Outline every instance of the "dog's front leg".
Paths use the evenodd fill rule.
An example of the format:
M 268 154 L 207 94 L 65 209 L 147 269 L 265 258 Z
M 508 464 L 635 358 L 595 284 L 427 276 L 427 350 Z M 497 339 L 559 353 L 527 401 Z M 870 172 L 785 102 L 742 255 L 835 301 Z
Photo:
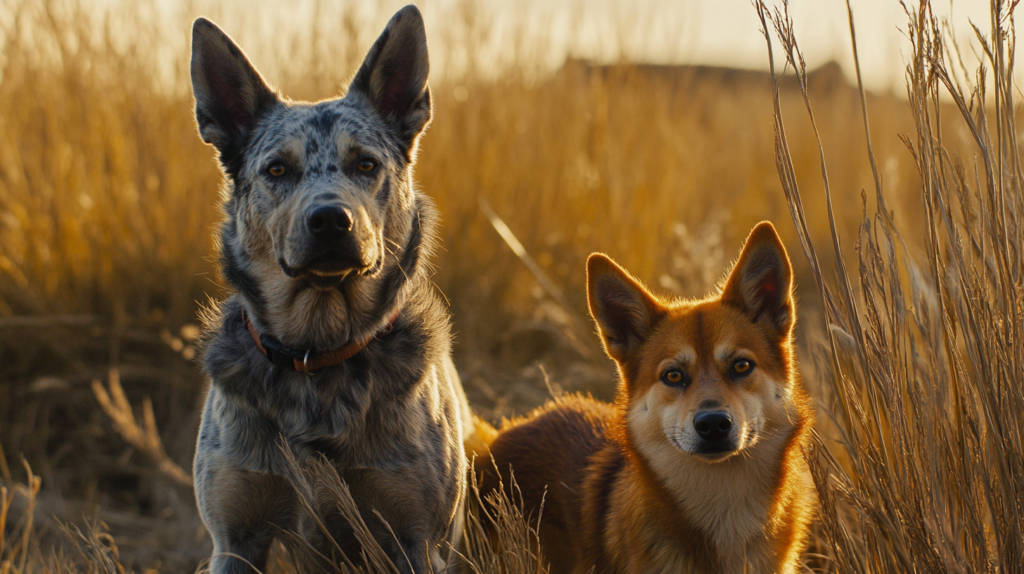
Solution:
M 248 574 L 265 570 L 269 549 L 275 535 L 283 531 L 295 531 L 297 524 L 298 501 L 295 491 L 285 479 L 277 475 L 249 471 L 230 464 L 218 451 L 215 444 L 205 444 L 201 436 L 194 467 L 195 489 L 201 516 L 214 541 L 214 552 L 210 566 L 210 574 Z

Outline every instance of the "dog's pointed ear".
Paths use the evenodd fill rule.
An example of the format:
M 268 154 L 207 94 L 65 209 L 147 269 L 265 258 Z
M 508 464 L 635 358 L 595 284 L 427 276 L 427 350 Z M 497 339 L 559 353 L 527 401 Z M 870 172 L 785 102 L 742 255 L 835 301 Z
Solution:
M 211 22 L 203 18 L 194 21 L 192 38 L 191 78 L 196 105 L 196 116 L 201 137 L 206 142 L 214 145 L 220 153 L 222 163 L 226 166 L 230 165 L 250 132 L 265 112 L 278 102 L 277 96 L 268 86 L 237 45 L 221 30 Z
M 784 247 L 773 225 L 766 221 L 755 226 L 748 237 L 738 260 L 725 284 L 721 297 L 723 302 L 742 310 L 756 323 L 762 322 L 777 331 L 779 336 L 788 336 L 795 321 L 795 308 L 792 291 L 792 273 L 791 264 Z
M 431 104 L 428 83 L 429 63 L 425 27 L 420 11 L 411 4 L 397 12 L 371 48 L 349 87 L 349 93 L 358 93 L 365 97 L 383 120 L 392 127 L 410 156 L 417 137 L 431 120 Z
M 606 351 L 610 357 L 624 364 L 633 351 L 647 340 L 658 321 L 665 314 L 665 308 L 641 283 L 606 255 L 594 252 L 588 259 L 587 270 L 588 301 L 591 314 L 597 323 Z

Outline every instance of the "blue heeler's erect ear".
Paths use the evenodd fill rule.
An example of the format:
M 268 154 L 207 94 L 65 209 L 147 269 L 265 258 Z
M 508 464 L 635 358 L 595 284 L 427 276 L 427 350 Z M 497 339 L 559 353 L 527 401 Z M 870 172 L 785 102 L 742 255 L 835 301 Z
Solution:
M 278 102 L 276 94 L 269 88 L 238 46 L 222 31 L 210 21 L 199 17 L 193 24 L 191 70 L 191 77 L 196 105 L 196 116 L 201 137 L 206 142 L 214 145 L 220 151 L 222 163 L 229 172 L 249 134 L 264 113 Z
M 430 121 L 431 109 L 429 89 L 427 85 L 429 66 L 426 36 L 422 16 L 415 6 L 409 5 L 397 12 L 370 50 L 350 86 L 349 93 L 358 93 L 367 99 L 383 120 L 393 128 L 407 150 L 411 150 L 416 139 Z

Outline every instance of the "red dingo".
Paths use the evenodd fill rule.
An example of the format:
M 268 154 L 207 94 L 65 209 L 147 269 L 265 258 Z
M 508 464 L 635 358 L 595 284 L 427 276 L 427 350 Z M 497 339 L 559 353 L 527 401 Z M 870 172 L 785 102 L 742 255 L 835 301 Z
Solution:
M 720 295 L 697 300 L 665 300 L 655 296 L 607 256 L 595 253 L 588 260 L 588 301 L 608 355 L 617 362 L 620 378 L 615 405 L 579 396 L 561 397 L 523 419 L 507 422 L 489 448 L 493 463 L 484 476 L 483 493 L 498 486 L 497 468 L 508 490 L 510 466 L 527 510 L 536 518 L 544 500 L 539 541 L 553 573 L 640 573 L 765 574 L 794 572 L 805 544 L 815 498 L 802 451 L 814 422 L 811 404 L 798 376 L 793 340 L 795 312 L 790 261 L 771 223 L 763 222 L 753 229 Z

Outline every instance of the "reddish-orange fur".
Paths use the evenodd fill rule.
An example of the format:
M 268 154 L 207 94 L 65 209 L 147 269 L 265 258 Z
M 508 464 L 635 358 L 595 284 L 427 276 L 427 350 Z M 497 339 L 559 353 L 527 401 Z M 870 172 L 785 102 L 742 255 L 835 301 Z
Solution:
M 815 501 L 802 451 L 814 421 L 811 405 L 798 376 L 791 335 L 795 316 L 789 261 L 772 225 L 765 222 L 754 228 L 721 294 L 700 300 L 663 300 L 654 296 L 606 256 L 594 254 L 588 262 L 588 295 L 606 350 L 619 366 L 620 382 L 615 405 L 579 396 L 561 397 L 522 419 L 506 423 L 490 447 L 493 466 L 484 464 L 483 493 L 497 487 L 496 467 L 507 490 L 511 467 L 526 510 L 536 516 L 544 499 L 540 540 L 552 573 L 619 573 L 682 572 L 705 573 L 787 573 L 795 571 L 806 540 Z M 729 415 L 729 433 L 712 445 L 706 426 L 702 435 L 693 417 L 711 412 Z M 668 371 L 686 374 L 685 384 L 669 384 Z

